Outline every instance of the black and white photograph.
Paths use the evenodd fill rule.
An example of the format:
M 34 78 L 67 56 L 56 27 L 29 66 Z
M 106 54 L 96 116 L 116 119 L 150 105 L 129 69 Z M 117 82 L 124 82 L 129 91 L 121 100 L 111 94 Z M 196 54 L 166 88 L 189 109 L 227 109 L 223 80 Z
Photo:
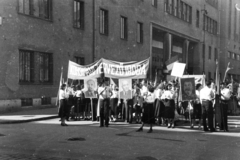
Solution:
M 240 0 L 0 0 L 0 160 L 166 160 L 239 160 L 240 154 L 240 25 Z

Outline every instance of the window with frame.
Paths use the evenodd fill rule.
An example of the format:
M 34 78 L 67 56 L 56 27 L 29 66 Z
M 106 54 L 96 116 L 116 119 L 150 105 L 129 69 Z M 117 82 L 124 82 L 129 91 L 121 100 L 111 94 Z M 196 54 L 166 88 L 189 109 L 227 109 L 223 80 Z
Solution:
M 232 59 L 237 59 L 235 57 L 235 53 L 232 53 Z
M 169 13 L 169 14 L 177 17 L 189 23 L 192 23 L 192 7 L 186 3 L 180 0 L 165 0 L 164 4 L 164 8 L 165 12 Z
M 210 45 L 209 47 L 209 55 L 208 59 L 211 60 L 211 50 L 212 50 Z
M 75 62 L 80 65 L 85 65 L 85 59 L 86 58 L 82 57 L 75 56 L 74 59 L 75 57 Z
M 152 6 L 157 7 L 157 0 L 152 0 Z
M 204 14 L 203 22 L 204 20 L 204 25 L 203 29 L 206 31 L 215 35 L 217 34 L 217 21 L 216 21 L 209 17 Z
M 34 82 L 34 53 L 31 51 L 24 50 L 20 50 L 19 53 L 19 82 L 23 82 L 32 83 Z
M 100 33 L 106 35 L 108 35 L 108 11 L 104 9 L 100 9 L 100 17 L 99 15 L 100 21 L 100 28 L 99 26 L 100 30 Z
M 227 55 L 228 55 L 228 58 L 231 58 L 231 53 L 229 51 Z
M 198 9 L 196 12 L 196 27 L 199 28 L 200 16 L 200 11 Z
M 143 23 L 139 22 L 137 22 L 137 42 L 139 43 L 143 43 Z
M 123 39 L 127 40 L 128 34 L 127 22 L 127 18 L 122 16 L 121 16 L 120 20 L 121 18 L 120 26 L 121 32 L 120 30 L 121 36 L 120 34 L 121 39 Z
M 239 62 L 240 58 L 240 55 L 237 55 L 237 59 Z
M 73 26 L 80 29 L 84 29 L 84 2 L 78 0 L 74 0 L 74 11 L 73 15 L 74 13 L 73 20 L 74 18 L 73 22 L 74 22 Z
M 18 0 L 18 12 L 22 14 L 29 15 L 35 17 L 36 17 L 47 20 L 52 20 L 52 0 Z
M 39 81 L 42 83 L 48 82 L 52 82 L 52 76 L 53 72 L 52 71 L 52 67 L 53 59 L 52 54 L 48 53 L 35 52 L 38 53 L 39 57 Z
M 48 53 L 40 52 L 25 50 L 19 50 L 19 83 L 22 84 L 49 84 L 53 82 L 53 57 L 52 53 Z

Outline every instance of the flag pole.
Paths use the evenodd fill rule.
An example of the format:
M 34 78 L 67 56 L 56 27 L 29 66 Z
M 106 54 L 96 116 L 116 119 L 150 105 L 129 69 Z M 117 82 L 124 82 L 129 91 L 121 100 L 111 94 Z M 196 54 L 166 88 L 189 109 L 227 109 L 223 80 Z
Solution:
M 59 91 L 62 84 L 62 80 L 63 70 L 63 65 L 61 68 L 61 72 L 59 86 L 56 100 L 56 107 L 59 103 L 58 104 L 59 101 Z

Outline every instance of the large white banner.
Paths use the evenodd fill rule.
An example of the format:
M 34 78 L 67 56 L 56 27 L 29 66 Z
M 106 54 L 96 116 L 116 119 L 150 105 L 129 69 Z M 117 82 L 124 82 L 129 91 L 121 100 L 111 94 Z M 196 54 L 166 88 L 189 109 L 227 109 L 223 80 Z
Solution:
M 100 59 L 100 60 L 86 66 L 76 64 L 75 62 L 69 61 L 68 72 L 68 78 L 73 79 L 82 79 L 97 78 L 104 74 L 104 77 L 114 78 L 121 79 L 123 78 L 140 79 L 146 78 L 148 69 L 149 67 L 149 59 L 144 60 L 139 62 L 121 62 L 113 61 L 105 59 Z

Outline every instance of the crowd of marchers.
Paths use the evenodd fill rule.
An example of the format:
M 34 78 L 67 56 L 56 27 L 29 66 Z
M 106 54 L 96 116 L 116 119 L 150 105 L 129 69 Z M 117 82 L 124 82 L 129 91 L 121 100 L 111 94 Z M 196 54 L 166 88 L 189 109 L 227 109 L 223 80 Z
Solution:
M 219 100 L 216 99 L 217 95 L 217 88 L 213 81 L 206 82 L 204 86 L 199 83 L 196 84 L 194 97 L 192 100 L 184 101 L 180 100 L 180 85 L 178 80 L 164 81 L 158 84 L 147 80 L 137 80 L 133 83 L 132 88 L 127 88 L 124 83 L 119 86 L 110 83 L 110 81 L 105 79 L 100 82 L 95 92 L 97 98 L 86 98 L 83 91 L 84 87 L 83 85 L 72 85 L 62 84 L 59 93 L 59 108 L 58 112 L 62 126 L 67 126 L 66 121 L 75 120 L 89 120 L 98 121 L 101 127 L 108 127 L 110 120 L 112 124 L 117 121 L 124 120 L 130 123 L 137 123 L 141 124 L 137 132 L 143 131 L 144 124 L 149 124 L 150 128 L 148 131 L 150 134 L 153 130 L 152 126 L 157 125 L 165 126 L 168 128 L 175 128 L 177 124 L 177 115 L 183 115 L 190 123 L 190 128 L 197 126 L 200 130 L 213 132 L 217 130 L 228 132 L 228 116 L 229 100 L 240 100 L 240 87 L 238 87 L 237 93 L 233 94 L 232 88 L 231 84 L 221 83 L 220 90 Z M 124 98 L 124 94 L 129 94 L 128 89 L 131 91 L 131 98 Z M 121 86 L 123 91 L 127 91 L 124 93 L 118 91 Z M 238 103 L 235 104 L 239 107 Z

